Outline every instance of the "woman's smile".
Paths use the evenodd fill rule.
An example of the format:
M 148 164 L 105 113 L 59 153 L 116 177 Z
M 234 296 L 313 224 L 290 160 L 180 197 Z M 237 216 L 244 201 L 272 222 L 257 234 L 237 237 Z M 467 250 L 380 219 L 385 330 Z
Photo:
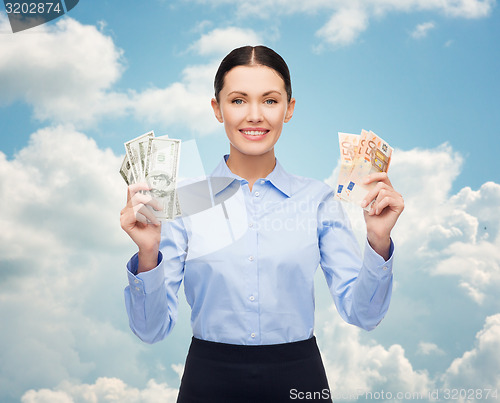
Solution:
M 268 129 L 260 128 L 245 128 L 239 130 L 246 139 L 253 141 L 258 141 L 264 138 L 269 131 Z

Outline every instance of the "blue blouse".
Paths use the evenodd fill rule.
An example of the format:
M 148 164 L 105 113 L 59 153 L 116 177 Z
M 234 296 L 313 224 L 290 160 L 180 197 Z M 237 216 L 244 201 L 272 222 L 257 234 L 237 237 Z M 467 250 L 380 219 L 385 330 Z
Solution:
M 131 329 L 143 341 L 153 343 L 166 337 L 175 325 L 178 309 L 178 290 L 183 280 L 186 299 L 192 309 L 191 322 L 194 336 L 199 339 L 234 344 L 257 345 L 292 342 L 311 338 L 314 330 L 314 274 L 321 267 L 338 312 L 345 321 L 368 330 L 374 329 L 387 312 L 391 296 L 393 248 L 392 241 L 389 261 L 385 261 L 366 243 L 363 257 L 340 202 L 334 198 L 334 191 L 323 182 L 286 173 L 278 162 L 268 177 L 255 181 L 251 193 L 247 181 L 230 172 L 224 158 L 212 174 L 211 178 L 226 178 L 226 181 L 213 181 L 210 190 L 210 205 L 176 220 L 162 223 L 162 238 L 157 268 L 137 274 L 138 259 L 136 254 L 127 264 L 129 283 L 125 290 L 125 298 Z

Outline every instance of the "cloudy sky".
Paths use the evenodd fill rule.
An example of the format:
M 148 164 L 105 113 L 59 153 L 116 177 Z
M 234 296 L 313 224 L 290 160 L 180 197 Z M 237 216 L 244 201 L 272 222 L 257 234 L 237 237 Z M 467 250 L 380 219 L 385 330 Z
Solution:
M 134 245 L 120 229 L 118 217 L 125 200 L 125 185 L 118 174 L 124 142 L 150 130 L 194 144 L 201 159 L 199 171 L 210 172 L 228 149 L 227 139 L 210 108 L 213 75 L 222 56 L 242 44 L 265 44 L 277 50 L 289 63 L 297 105 L 293 119 L 286 125 L 276 151 L 281 163 L 291 172 L 335 183 L 338 156 L 337 131 L 359 133 L 362 128 L 374 130 L 396 149 L 389 174 L 395 186 L 405 197 L 406 208 L 393 235 L 397 250 L 394 292 L 390 311 L 378 328 L 369 333 L 342 323 L 334 309 L 321 272 L 317 276 L 316 332 L 333 392 L 338 401 L 395 401 L 464 396 L 470 401 L 495 401 L 494 391 L 500 389 L 500 175 L 497 162 L 500 149 L 500 44 L 500 12 L 496 0 L 251 0 L 152 0 L 147 2 L 102 0 L 98 2 L 82 1 L 67 16 L 28 31 L 12 34 L 3 6 L 0 10 L 0 269 L 4 281 L 0 296 L 0 402 L 174 402 L 191 333 L 187 303 L 181 295 L 180 318 L 172 334 L 164 341 L 152 346 L 141 343 L 129 330 L 123 299 L 126 260 L 134 253 Z M 359 209 L 348 208 L 360 241 L 364 235 Z

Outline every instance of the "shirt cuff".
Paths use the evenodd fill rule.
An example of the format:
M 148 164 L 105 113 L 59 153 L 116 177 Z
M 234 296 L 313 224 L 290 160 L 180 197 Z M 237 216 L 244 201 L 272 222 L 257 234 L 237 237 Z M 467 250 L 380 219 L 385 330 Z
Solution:
M 394 244 L 391 238 L 389 254 L 390 258 L 386 261 L 376 252 L 373 249 L 367 239 L 366 241 L 364 257 L 364 266 L 371 272 L 377 276 L 381 278 L 386 276 L 392 274 L 393 259 L 394 253 Z
M 163 260 L 162 252 L 158 252 L 158 257 L 157 266 L 151 270 L 137 274 L 138 266 L 138 252 L 131 258 L 127 264 L 127 272 L 130 289 L 137 293 L 144 294 L 148 294 L 157 290 L 163 283 L 165 279 L 164 275 Z

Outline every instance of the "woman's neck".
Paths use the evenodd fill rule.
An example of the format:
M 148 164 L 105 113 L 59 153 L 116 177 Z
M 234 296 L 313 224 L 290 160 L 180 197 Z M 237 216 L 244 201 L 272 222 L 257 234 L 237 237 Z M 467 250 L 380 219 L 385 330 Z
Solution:
M 235 174 L 247 180 L 249 184 L 250 192 L 252 189 L 253 185 L 257 179 L 267 177 L 274 169 L 276 162 L 274 153 L 274 149 L 260 155 L 248 155 L 240 152 L 231 145 L 230 148 L 230 154 L 226 162 L 229 169 Z

